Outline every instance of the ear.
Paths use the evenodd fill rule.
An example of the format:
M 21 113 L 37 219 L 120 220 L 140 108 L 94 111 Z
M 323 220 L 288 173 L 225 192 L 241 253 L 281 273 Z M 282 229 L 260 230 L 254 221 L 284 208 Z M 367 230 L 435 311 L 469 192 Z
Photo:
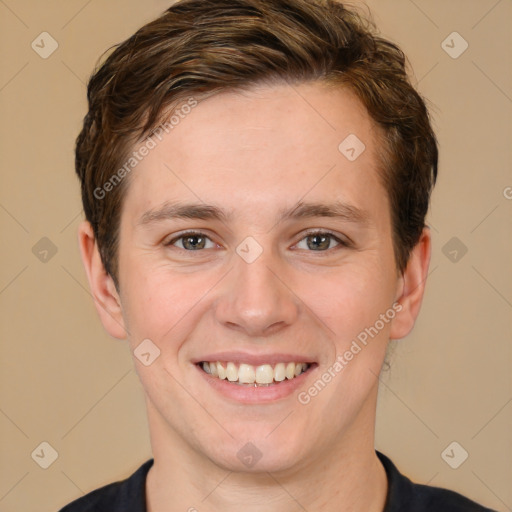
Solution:
M 429 227 L 425 227 L 422 232 L 420 239 L 411 252 L 407 266 L 398 282 L 396 301 L 400 304 L 402 308 L 393 320 L 390 332 L 390 339 L 400 339 L 405 337 L 412 329 L 419 313 L 424 293 L 426 280 L 430 261 L 431 251 L 431 236 Z
M 89 222 L 85 221 L 80 224 L 78 231 L 79 245 L 83 263 L 87 276 L 91 292 L 95 301 L 95 305 L 103 325 L 108 334 L 118 339 L 126 339 L 127 335 L 123 318 L 120 298 L 112 278 L 105 270 L 102 262 L 94 235 L 92 227 Z

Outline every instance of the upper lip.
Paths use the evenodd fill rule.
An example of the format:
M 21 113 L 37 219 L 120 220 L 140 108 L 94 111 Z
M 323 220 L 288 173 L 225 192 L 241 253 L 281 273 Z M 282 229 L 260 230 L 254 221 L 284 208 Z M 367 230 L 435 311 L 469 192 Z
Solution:
M 298 363 L 310 363 L 315 362 L 313 358 L 296 354 L 286 353 L 254 354 L 244 352 L 224 351 L 205 355 L 198 358 L 195 358 L 191 361 L 195 364 L 203 362 L 232 362 L 238 364 L 243 363 L 256 366 L 266 364 L 273 365 L 279 363 L 287 363 L 291 362 Z

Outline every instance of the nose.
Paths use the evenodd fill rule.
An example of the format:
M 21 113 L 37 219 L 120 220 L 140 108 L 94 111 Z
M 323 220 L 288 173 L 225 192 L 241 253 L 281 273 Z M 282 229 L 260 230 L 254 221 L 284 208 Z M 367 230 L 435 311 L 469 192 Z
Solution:
M 237 330 L 249 336 L 269 336 L 294 323 L 298 317 L 300 303 L 292 290 L 281 265 L 264 251 L 255 262 L 249 263 L 236 254 L 234 258 L 234 267 L 223 282 L 221 290 L 216 302 L 215 313 L 217 321 L 231 329 Z

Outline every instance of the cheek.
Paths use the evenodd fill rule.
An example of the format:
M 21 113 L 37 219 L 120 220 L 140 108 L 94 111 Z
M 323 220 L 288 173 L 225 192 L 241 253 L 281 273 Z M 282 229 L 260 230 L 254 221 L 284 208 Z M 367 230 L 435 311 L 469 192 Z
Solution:
M 388 267 L 384 268 L 376 260 L 364 265 L 347 265 L 344 269 L 322 280 L 322 286 L 309 296 L 310 301 L 308 305 L 328 328 L 335 352 L 330 357 L 327 367 L 317 377 L 330 379 L 325 391 L 316 403 L 319 408 L 330 407 L 328 414 L 336 416 L 339 423 L 345 421 L 348 414 L 354 414 L 375 386 L 385 357 L 391 321 L 395 314 L 393 303 L 393 280 L 384 276 L 391 275 Z
M 344 268 L 309 283 L 309 293 L 304 289 L 304 296 L 308 297 L 307 304 L 325 323 L 331 330 L 338 341 L 342 343 L 350 341 L 366 328 L 374 324 L 381 314 L 385 313 L 392 305 L 393 290 L 391 281 L 385 278 L 385 271 L 376 263 L 371 262 L 365 266 L 355 265 L 348 265 Z
M 126 289 L 124 309 L 129 332 L 132 343 L 141 338 L 149 338 L 158 345 L 163 343 L 171 334 L 173 338 L 193 316 L 206 292 L 210 288 L 209 281 L 202 276 L 192 274 L 182 275 L 173 275 L 167 270 L 158 269 L 148 270 L 139 269 L 134 271 Z

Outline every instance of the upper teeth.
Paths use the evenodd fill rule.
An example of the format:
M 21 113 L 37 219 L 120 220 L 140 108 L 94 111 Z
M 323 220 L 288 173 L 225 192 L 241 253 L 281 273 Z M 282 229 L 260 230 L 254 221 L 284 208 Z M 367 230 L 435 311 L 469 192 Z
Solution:
M 237 382 L 245 384 L 257 383 L 258 384 L 269 384 L 274 381 L 279 382 L 287 379 L 291 379 L 307 370 L 309 364 L 305 363 L 296 363 L 292 362 L 286 363 L 277 363 L 274 368 L 269 364 L 265 364 L 257 366 L 242 363 L 238 366 L 232 362 L 223 363 L 219 362 L 203 362 L 202 367 L 205 372 L 221 379 L 226 379 L 232 382 Z

